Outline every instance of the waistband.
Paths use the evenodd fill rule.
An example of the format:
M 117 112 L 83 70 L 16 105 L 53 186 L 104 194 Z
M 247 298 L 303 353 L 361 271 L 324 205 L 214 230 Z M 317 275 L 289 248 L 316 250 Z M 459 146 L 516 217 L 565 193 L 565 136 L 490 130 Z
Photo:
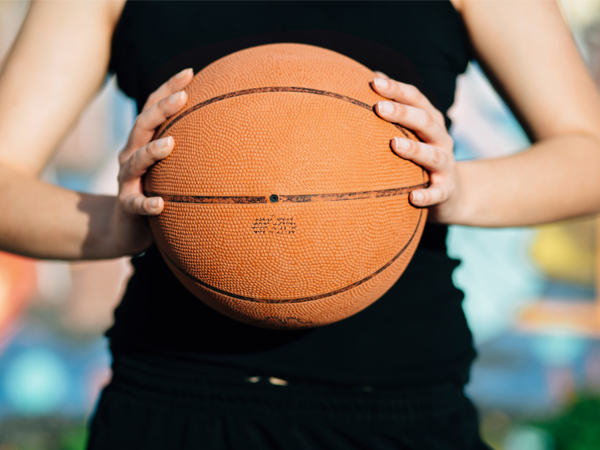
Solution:
M 335 386 L 309 382 L 282 380 L 287 383 L 275 382 L 272 377 L 254 374 L 246 369 L 219 367 L 190 368 L 179 364 L 170 365 L 149 363 L 130 356 L 116 355 L 113 364 L 113 378 L 107 389 L 114 392 L 119 392 L 153 404 L 161 403 L 205 410 L 226 410 L 231 413 L 239 412 L 243 414 L 305 414 L 319 416 L 323 414 L 361 415 L 402 421 L 447 415 L 463 407 L 468 400 L 463 394 L 463 387 L 451 383 L 427 387 L 409 388 L 381 388 L 366 386 Z

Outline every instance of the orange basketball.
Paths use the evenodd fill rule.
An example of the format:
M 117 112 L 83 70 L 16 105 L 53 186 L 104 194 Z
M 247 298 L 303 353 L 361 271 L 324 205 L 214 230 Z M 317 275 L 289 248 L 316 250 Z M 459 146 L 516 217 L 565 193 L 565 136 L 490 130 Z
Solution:
M 187 89 L 188 105 L 162 125 L 154 138 L 174 136 L 176 146 L 170 156 L 151 167 L 144 180 L 146 195 L 164 198 L 164 211 L 149 221 L 162 256 L 182 283 L 203 302 L 233 319 L 261 327 L 294 329 L 321 326 L 349 317 L 372 304 L 396 282 L 413 256 L 426 221 L 427 210 L 413 207 L 407 199 L 411 190 L 428 186 L 428 175 L 422 168 L 393 154 L 389 143 L 395 135 L 417 139 L 410 131 L 380 119 L 372 109 L 382 98 L 369 87 L 375 73 L 352 59 L 330 50 L 303 44 L 272 44 L 241 50 L 216 61 L 197 74 Z

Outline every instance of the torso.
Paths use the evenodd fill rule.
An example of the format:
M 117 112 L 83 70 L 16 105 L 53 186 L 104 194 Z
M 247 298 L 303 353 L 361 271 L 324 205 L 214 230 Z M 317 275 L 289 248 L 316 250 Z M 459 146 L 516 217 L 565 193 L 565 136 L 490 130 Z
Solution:
M 452 285 L 451 274 L 457 263 L 447 256 L 445 246 L 446 227 L 428 225 L 417 253 L 403 276 L 383 297 L 365 310 L 341 322 L 312 330 L 292 332 L 259 329 L 233 321 L 210 309 L 194 297 L 178 282 L 154 248 L 134 261 L 136 271 L 123 301 L 117 310 L 115 326 L 107 333 L 118 352 L 146 351 L 192 361 L 205 366 L 226 364 L 286 378 L 303 378 L 350 383 L 403 385 L 437 383 L 448 381 L 465 382 L 474 352 L 469 331 L 461 308 L 462 293 Z M 417 85 L 444 114 L 453 102 L 456 76 L 464 71 L 471 55 L 459 14 L 448 2 L 131 2 L 125 5 L 113 41 L 112 70 L 116 72 L 120 87 L 141 106 L 149 94 L 176 72 L 191 66 L 196 72 L 226 54 L 251 46 L 275 42 L 296 42 L 321 46 L 346 54 L 371 69 L 381 71 L 395 79 Z

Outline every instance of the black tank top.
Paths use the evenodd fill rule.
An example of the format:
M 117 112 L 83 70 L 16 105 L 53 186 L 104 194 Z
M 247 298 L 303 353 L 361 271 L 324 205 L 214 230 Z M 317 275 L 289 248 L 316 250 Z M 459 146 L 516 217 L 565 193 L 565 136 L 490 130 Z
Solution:
M 380 385 L 418 385 L 448 382 L 465 383 L 475 354 L 470 333 L 461 306 L 463 295 L 452 283 L 451 275 L 458 263 L 447 256 L 445 247 L 446 227 L 428 224 L 416 254 L 401 278 L 383 297 L 361 312 L 343 321 L 319 328 L 299 331 L 267 330 L 239 323 L 207 307 L 184 288 L 170 271 L 154 247 L 132 260 L 135 270 L 124 297 L 115 312 L 115 325 L 107 332 L 113 352 L 146 352 L 208 366 L 243 368 L 259 374 L 337 383 Z M 445 114 L 453 101 L 457 74 L 463 73 L 471 56 L 465 31 L 459 15 L 449 2 L 317 2 L 270 1 L 172 2 L 127 2 L 113 37 L 110 71 L 116 73 L 120 88 L 142 108 L 148 95 L 175 73 L 191 66 L 196 73 L 215 60 L 237 50 L 267 43 L 290 42 L 317 45 L 346 55 L 372 69 L 381 71 L 395 79 L 415 85 Z

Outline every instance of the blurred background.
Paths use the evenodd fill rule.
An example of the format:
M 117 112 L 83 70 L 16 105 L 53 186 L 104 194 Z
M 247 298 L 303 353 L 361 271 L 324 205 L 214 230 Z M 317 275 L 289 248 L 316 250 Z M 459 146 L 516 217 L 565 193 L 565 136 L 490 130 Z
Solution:
M 451 255 L 463 261 L 455 273 L 455 281 L 466 293 L 464 307 L 480 353 L 467 391 L 480 409 L 483 436 L 494 450 L 600 450 L 600 292 L 598 288 L 599 228 L 596 216 L 533 228 L 491 230 L 452 226 L 448 240 Z M 110 377 L 107 343 L 102 334 L 112 322 L 112 310 L 117 304 L 131 271 L 128 259 L 97 262 L 68 263 L 52 261 L 35 261 L 0 252 L 0 450 L 72 450 L 85 448 L 86 425 L 101 389 Z M 116 194 L 117 153 L 123 146 L 134 119 L 134 104 L 119 92 L 113 79 L 107 79 L 104 88 L 81 116 L 42 177 L 50 182 L 81 191 Z M 456 102 L 451 111 L 457 159 L 497 157 L 522 150 L 529 145 L 528 139 L 502 100 L 495 93 L 477 65 L 473 63 L 459 81 Z M 582 53 L 600 87 L 600 0 L 565 0 L 560 4 Z M 28 1 L 0 1 L 0 62 L 6 55 L 28 10 Z

